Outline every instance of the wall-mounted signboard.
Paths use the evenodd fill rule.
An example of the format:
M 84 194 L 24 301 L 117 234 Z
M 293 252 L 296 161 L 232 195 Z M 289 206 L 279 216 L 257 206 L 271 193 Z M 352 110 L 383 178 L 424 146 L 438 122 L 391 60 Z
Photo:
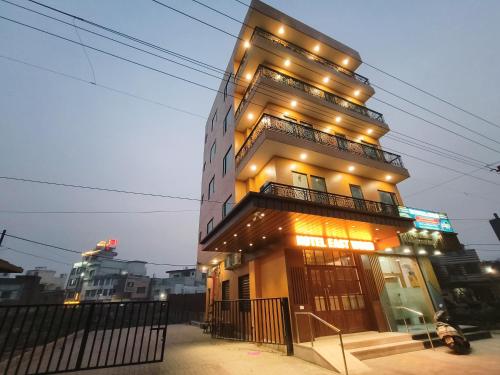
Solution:
M 414 226 L 419 229 L 433 230 L 434 231 L 449 232 L 453 233 L 454 231 L 451 225 L 450 221 L 448 217 L 445 213 L 441 213 L 430 211 L 411 208 L 405 207 L 399 207 L 399 212 L 401 217 L 405 217 L 410 218 L 414 220 Z

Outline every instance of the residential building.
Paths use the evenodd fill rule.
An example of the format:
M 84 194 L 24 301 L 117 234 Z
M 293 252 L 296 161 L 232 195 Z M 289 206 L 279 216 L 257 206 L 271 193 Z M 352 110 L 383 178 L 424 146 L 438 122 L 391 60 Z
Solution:
M 60 289 L 46 289 L 46 284 L 41 284 L 41 277 L 33 275 L 18 275 L 14 277 L 6 277 L 0 278 L 0 304 L 16 304 L 14 305 L 32 304 L 62 303 L 64 299 L 64 290 Z
M 154 300 L 166 300 L 170 294 L 188 294 L 205 293 L 206 285 L 206 273 L 202 272 L 196 268 L 185 268 L 185 269 L 166 271 L 168 278 L 158 278 L 152 277 L 150 289 L 151 294 L 150 297 Z
M 146 262 L 138 260 L 130 261 L 124 261 L 114 258 L 117 256 L 116 249 L 116 240 L 110 240 L 107 242 L 102 240 L 94 249 L 82 253 L 82 261 L 74 264 L 69 276 L 66 288 L 66 299 L 68 302 L 75 301 L 96 300 L 101 301 L 139 299 L 143 299 L 147 297 L 149 282 L 149 278 L 146 274 Z
M 363 61 L 357 51 L 257 0 L 253 0 L 245 19 L 206 124 L 199 229 L 198 264 L 209 269 L 207 285 L 207 311 L 215 300 L 278 297 L 288 297 L 291 313 L 309 311 L 339 327 L 344 332 L 403 330 L 406 324 L 421 325 L 420 316 L 400 310 L 401 305 L 419 311 L 430 322 L 440 296 L 440 289 L 427 252 L 401 238 L 415 233 L 414 220 L 404 206 L 397 184 L 410 177 L 401 156 L 383 149 L 379 140 L 391 130 L 383 115 L 365 104 L 375 92 L 368 78 L 355 72 Z M 445 227 L 430 234 L 444 244 L 458 242 L 455 234 Z M 292 318 L 293 333 L 309 330 L 306 320 L 296 324 Z
M 32 276 L 39 276 L 41 280 L 40 279 L 40 284 L 45 285 L 45 290 L 63 290 L 66 284 L 66 280 L 68 275 L 61 273 L 60 275 L 56 275 L 56 271 L 47 269 L 47 267 L 37 267 L 33 270 L 27 270 L 25 275 Z

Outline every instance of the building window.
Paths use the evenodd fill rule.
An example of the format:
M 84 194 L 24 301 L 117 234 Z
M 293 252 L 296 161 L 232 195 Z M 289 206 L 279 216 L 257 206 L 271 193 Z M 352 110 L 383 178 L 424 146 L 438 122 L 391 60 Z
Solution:
M 203 204 L 204 200 L 204 194 L 202 194 L 201 199 L 201 204 Z
M 228 150 L 224 156 L 223 161 L 222 172 L 222 176 L 225 176 L 227 172 L 231 166 L 232 154 L 231 155 L 232 146 L 230 146 Z
M 224 101 L 226 100 L 228 93 L 228 85 L 232 75 L 232 73 L 230 73 L 227 79 L 224 89 L 223 93 L 224 97 Z
M 230 203 L 230 201 L 232 197 L 232 195 L 230 195 L 224 203 L 222 207 L 222 217 L 224 218 L 231 210 L 232 203 Z
M 205 171 L 206 167 L 206 162 L 204 162 L 203 165 L 203 171 Z
M 233 107 L 230 107 L 225 116 L 223 123 L 223 133 L 224 135 L 227 131 L 228 122 L 228 118 L 231 112 L 232 108 Z
M 250 311 L 250 291 L 249 274 L 241 276 L 238 279 L 238 299 L 242 300 L 246 300 L 244 301 L 240 301 L 240 311 Z
M 398 202 L 395 194 L 391 192 L 381 191 L 379 190 L 380 201 L 383 203 L 391 205 L 398 205 Z
M 214 219 L 212 218 L 207 224 L 207 234 L 209 234 L 213 229 Z M 175 275 L 174 276 L 175 278 Z
M 204 141 L 205 143 L 205 145 L 208 139 L 208 135 L 209 134 L 205 133 L 205 141 Z
M 325 192 L 327 191 L 325 179 L 322 177 L 314 176 L 310 176 L 311 180 L 311 188 L 314 190 Z
M 211 131 L 213 131 L 214 127 L 215 122 L 216 124 L 217 118 L 217 110 L 216 110 L 212 118 L 211 125 Z
M 215 192 L 215 174 L 210 181 L 209 183 L 208 190 L 208 200 L 210 200 L 212 196 Z
M 230 284 L 229 280 L 226 280 L 222 282 L 221 287 L 221 299 L 224 301 L 228 301 L 230 298 Z M 221 308 L 224 310 L 228 310 L 230 306 L 230 303 L 228 302 L 222 302 Z
M 127 282 L 127 287 L 133 287 L 134 286 L 134 282 Z
M 146 292 L 146 287 L 142 286 L 144 287 L 137 287 L 136 293 L 139 294 L 145 294 Z
M 216 153 L 216 142 L 215 140 L 211 147 L 210 152 L 210 163 L 215 159 Z
M 356 185 L 350 185 L 351 194 L 354 199 L 354 208 L 357 209 L 362 210 L 366 210 L 366 204 L 361 187 Z

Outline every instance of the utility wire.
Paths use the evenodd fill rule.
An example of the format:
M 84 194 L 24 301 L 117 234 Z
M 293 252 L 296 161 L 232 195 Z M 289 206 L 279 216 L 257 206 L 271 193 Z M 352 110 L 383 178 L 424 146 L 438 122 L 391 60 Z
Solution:
M 89 24 L 91 24 L 124 37 L 128 39 L 136 41 L 142 44 L 147 45 L 175 56 L 197 64 L 204 67 L 207 66 L 218 72 L 222 72 L 222 74 L 226 75 L 228 74 L 224 70 L 205 63 L 163 48 L 144 41 L 104 26 L 96 24 L 91 21 L 89 21 L 75 15 L 64 12 L 52 7 L 46 6 L 35 1 L 31 1 L 37 4 L 65 15 L 73 17 L 73 19 L 78 19 Z M 220 77 L 207 73 L 191 67 L 149 52 L 114 39 L 81 27 L 77 27 L 85 31 L 102 37 L 121 44 L 130 47 L 166 60 L 174 63 L 197 71 L 219 79 Z M 70 24 L 64 21 L 37 11 L 18 5 L 6 0 L 1 0 L 10 4 L 35 13 L 70 26 Z M 405 135 L 405 137 L 415 139 L 415 138 Z M 201 2 L 193 0 L 198 3 L 203 5 Z M 266 49 L 263 49 L 271 53 L 273 52 Z M 215 8 L 208 7 L 213 10 Z M 234 20 L 241 23 L 241 22 L 235 19 Z M 304 67 L 310 70 L 310 68 Z M 238 37 L 232 35 L 236 38 Z M 231 16 L 225 15 L 229 17 Z
M 33 240 L 23 237 L 13 235 L 5 233 L 5 236 L 30 243 L 46 247 L 53 248 L 57 250 L 78 254 L 81 256 L 83 252 L 75 250 L 50 244 L 38 241 Z M 159 266 L 163 266 L 186 267 L 196 267 L 196 265 L 188 264 L 180 264 L 160 263 L 145 261 L 147 264 Z M 117 258 L 111 258 L 115 261 L 124 262 L 130 262 L 136 260 L 129 260 Z M 98 254 L 93 256 L 98 257 L 109 259 L 109 257 L 99 256 Z
M 476 114 L 453 103 L 436 95 L 409 82 L 374 65 L 366 62 L 367 61 L 362 61 L 362 63 L 377 71 L 402 83 L 414 89 L 431 97 L 456 109 L 471 116 L 488 124 L 497 128 L 500 128 L 500 125 L 493 122 L 481 116 Z M 269 15 L 265 14 L 255 7 L 240 0 L 234 0 L 243 5 L 269 17 Z M 330 46 L 331 48 L 335 49 L 340 52 L 348 54 L 346 52 L 338 50 L 336 47 Z M 377 85 L 377 87 L 389 93 L 391 93 L 384 89 Z M 356 60 L 357 60 L 357 57 L 353 56 L 349 56 Z M 274 19 L 278 21 L 280 20 Z
M 61 261 L 46 257 L 38 255 L 12 248 L 12 247 L 5 246 L 1 246 L 0 249 L 5 249 L 13 252 L 22 254 L 41 259 L 56 263 L 63 264 L 63 265 L 72 266 L 72 264 L 71 263 L 61 262 Z
M 414 117 L 429 124 L 468 140 L 476 144 L 498 153 L 498 150 L 492 148 L 471 138 L 467 137 L 429 120 L 423 118 L 410 112 L 377 98 L 372 97 L 372 99 L 382 103 L 413 117 Z M 235 38 L 241 41 L 245 41 L 241 37 L 226 31 L 189 14 L 173 7 L 156 0 L 151 0 L 154 2 L 170 10 L 196 21 Z M 490 137 L 484 135 L 455 121 L 440 115 L 439 116 L 473 133 L 500 145 L 500 142 Z M 197 0 L 191 0 L 215 12 L 238 22 L 244 26 L 254 30 L 255 28 L 224 13 Z M 418 107 L 434 114 L 437 112 L 432 111 L 409 100 L 405 99 L 408 102 L 418 106 Z M 274 54 L 273 52 L 259 46 L 256 46 L 259 48 Z M 385 90 L 386 92 L 391 93 L 390 91 Z M 301 65 L 303 67 L 310 70 L 310 69 Z
M 80 211 L 76 210 L 70 211 L 31 211 L 9 210 L 0 210 L 0 214 L 100 214 L 151 214 L 174 213 L 199 213 L 199 210 L 189 210 L 161 210 L 139 211 L 83 211 L 85 210 Z

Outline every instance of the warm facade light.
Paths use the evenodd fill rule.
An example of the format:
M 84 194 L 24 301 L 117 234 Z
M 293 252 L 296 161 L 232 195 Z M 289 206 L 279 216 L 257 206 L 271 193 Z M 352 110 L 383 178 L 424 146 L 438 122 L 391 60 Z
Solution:
M 251 224 L 249 223 L 246 224 L 247 227 L 251 227 Z
M 360 90 L 355 90 L 354 92 L 354 96 L 357 97 L 360 95 Z
M 249 113 L 247 116 L 248 119 L 250 120 L 254 119 L 254 114 L 253 113 Z
M 324 76 L 323 81 L 325 84 L 329 82 L 330 78 L 329 77 L 325 77 Z
M 260 216 L 260 217 L 264 217 L 265 215 L 265 213 L 261 213 Z
M 340 123 L 342 119 L 340 116 L 336 116 L 338 117 L 335 117 L 335 121 L 336 123 Z
M 288 59 L 287 58 L 284 62 L 284 65 L 287 67 L 289 67 L 291 63 L 292 62 Z
M 295 165 L 297 164 L 292 163 L 294 164 L 291 164 L 290 168 L 291 170 L 295 170 L 297 166 Z
M 437 250 L 435 250 L 433 254 L 437 256 L 440 255 L 442 255 L 441 251 Z
M 282 229 L 282 227 L 279 227 L 278 230 L 281 231 Z
M 372 134 L 373 132 L 373 128 L 372 130 L 371 128 L 367 130 L 368 135 L 369 134 Z
M 342 62 L 343 65 L 346 66 L 349 64 L 349 58 L 345 58 Z
M 348 172 L 349 171 L 351 172 L 355 170 L 355 167 L 353 166 L 349 166 L 348 168 Z
M 253 245 L 253 243 L 249 243 L 249 246 L 252 247 Z
M 256 171 L 257 170 L 257 166 L 254 164 L 255 165 L 251 165 L 251 167 L 250 167 L 252 171 Z
M 301 153 L 300 155 L 300 159 L 303 160 L 305 160 L 307 158 L 307 154 L 305 153 Z
M 391 248 L 387 248 L 386 247 L 385 252 L 393 252 L 393 249 Z
M 237 237 L 238 236 L 236 232 L 235 234 L 232 235 L 235 237 Z
M 278 31 L 278 33 L 282 35 L 283 33 L 284 35 L 285 30 L 283 26 L 281 26 Z
M 292 100 L 290 104 L 291 104 L 292 107 L 296 107 L 297 105 L 297 101 L 296 100 Z
M 251 80 L 252 76 L 250 73 L 247 73 L 246 76 L 246 80 L 249 81 Z
M 421 250 L 418 250 L 418 254 L 421 255 L 426 255 L 427 253 L 427 251 L 423 249 L 419 249 Z
M 315 52 L 319 52 L 320 50 L 320 46 L 318 43 L 316 46 L 315 44 L 314 50 Z
M 406 254 L 412 253 L 410 252 L 412 251 L 408 248 L 406 248 L 402 251 Z
M 390 175 L 386 175 L 385 179 L 388 181 L 390 181 L 392 178 L 392 176 Z
M 225 245 L 228 243 L 225 241 L 222 243 Z
M 249 41 L 245 41 L 244 44 L 244 48 L 248 49 L 250 46 L 250 42 Z
M 242 249 L 237 250 L 240 252 L 242 252 Z
M 266 238 L 266 236 L 261 236 L 263 237 L 261 238 L 265 240 Z

